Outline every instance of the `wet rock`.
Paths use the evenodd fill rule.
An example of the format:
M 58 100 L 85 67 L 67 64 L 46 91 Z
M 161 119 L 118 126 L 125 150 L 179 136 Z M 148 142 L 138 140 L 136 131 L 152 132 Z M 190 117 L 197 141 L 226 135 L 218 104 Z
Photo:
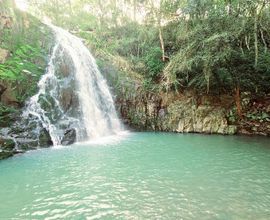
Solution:
M 50 136 L 49 132 L 45 129 L 44 129 L 40 132 L 39 139 L 39 143 L 40 147 L 48 147 L 53 145 L 53 143 Z
M 42 109 L 44 109 L 46 111 L 51 111 L 55 106 L 55 101 L 51 96 L 42 94 L 42 95 L 39 96 L 39 101 L 38 101 L 40 104 Z
M 61 143 L 63 145 L 68 145 L 73 144 L 76 140 L 76 130 L 74 129 L 70 129 L 68 130 L 64 133 L 64 137 L 62 138 Z
M 13 151 L 13 154 L 21 154 L 26 152 L 23 150 L 15 149 L 17 150 Z
M 62 108 L 64 111 L 64 112 L 68 111 L 68 109 L 72 107 L 73 101 L 73 90 L 72 92 L 71 88 L 66 88 L 61 91 L 60 100 L 60 104 Z
M 5 159 L 14 155 L 15 148 L 15 144 L 13 140 L 8 139 L 0 138 L 0 160 L 3 159 Z
M 71 71 L 71 70 L 68 64 L 66 63 L 61 63 L 60 68 L 60 70 L 59 70 L 62 75 L 62 76 L 66 77 L 69 76 L 69 75 Z
M 23 139 L 25 140 L 21 140 L 19 143 L 20 150 L 23 151 L 33 150 L 37 149 L 39 145 L 39 141 L 37 140 L 27 139 Z
M 16 145 L 14 141 L 10 139 L 0 139 L 0 149 L 4 150 L 2 151 L 7 151 L 12 152 L 14 149 Z
M 58 61 L 58 66 L 56 66 L 56 73 L 57 77 L 62 78 L 67 78 L 71 76 L 74 71 L 74 68 L 72 64 L 72 59 L 70 55 L 68 53 L 64 52 L 63 53 L 61 57 L 62 58 L 57 58 L 59 62 Z
M 1 151 L 0 149 L 0 160 L 8 158 L 13 156 L 14 154 L 12 152 L 6 151 Z

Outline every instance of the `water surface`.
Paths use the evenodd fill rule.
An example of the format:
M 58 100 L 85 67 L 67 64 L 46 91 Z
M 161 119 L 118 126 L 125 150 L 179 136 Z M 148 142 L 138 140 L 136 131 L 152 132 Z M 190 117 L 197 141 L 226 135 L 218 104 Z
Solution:
M 229 136 L 216 136 L 189 134 L 143 133 L 133 133 L 124 139 L 102 142 L 83 143 L 67 147 L 58 147 L 33 151 L 0 162 L 0 219 L 135 219 L 251 219 L 270 219 L 270 143 L 268 138 Z

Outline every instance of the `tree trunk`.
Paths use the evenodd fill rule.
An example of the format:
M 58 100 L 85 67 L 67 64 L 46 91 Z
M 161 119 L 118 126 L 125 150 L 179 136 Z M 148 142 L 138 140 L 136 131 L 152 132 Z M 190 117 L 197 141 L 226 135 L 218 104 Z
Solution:
M 102 0 L 98 0 L 98 3 L 99 9 L 101 12 L 99 16 L 98 15 L 99 24 L 98 22 L 99 26 L 99 30 L 101 30 L 104 25 L 105 21 L 104 20 L 104 15 L 103 17 L 104 13 L 103 7 Z
M 118 15 L 119 15 L 118 13 L 117 0 L 113 0 L 112 5 L 112 10 L 111 8 L 112 12 L 111 10 L 112 16 L 112 20 L 116 28 L 117 26 L 118 28 Z
M 145 110 L 144 108 L 145 112 L 145 122 L 144 126 L 147 131 L 148 125 L 148 120 L 149 116 L 148 109 L 148 105 L 147 100 L 149 99 L 145 98 L 143 99 L 145 99 L 144 102 L 144 106 Z
M 69 9 L 71 16 L 73 13 L 71 0 L 68 0 Z
M 157 20 L 159 35 L 160 45 L 162 53 L 162 61 L 165 62 L 165 52 L 164 41 L 162 32 L 162 28 L 161 23 L 162 15 L 161 11 L 163 3 L 163 0 L 160 0 L 159 6 L 159 10 L 155 12 L 155 15 Z M 152 6 L 154 9 L 154 5 L 152 1 Z
M 163 37 L 162 32 L 162 28 L 159 24 L 159 36 L 160 42 L 162 53 L 162 61 L 165 62 L 165 50 Z
M 260 9 L 256 7 L 254 11 L 255 12 L 254 19 L 254 39 L 255 55 L 255 67 L 257 66 L 258 62 L 258 52 L 259 54 L 258 47 L 258 22 L 260 22 L 261 18 L 261 16 L 260 16 L 265 6 L 267 1 L 265 0 L 261 3 L 261 7 Z
M 133 18 L 135 22 L 136 20 L 136 11 L 137 9 L 136 0 L 133 0 Z
M 257 34 L 258 30 L 258 18 L 257 9 L 255 9 L 254 14 L 254 45 L 255 55 L 255 59 L 254 66 L 257 67 L 258 61 L 258 38 Z
M 58 25 L 62 25 L 61 24 L 59 20 L 59 12 L 60 14 L 59 9 L 59 4 L 58 0 L 55 0 L 53 4 L 54 4 L 53 8 L 54 6 L 53 14 L 54 12 L 54 17 L 56 21 L 57 26 Z
M 229 0 L 227 2 L 228 11 L 228 15 L 231 15 L 232 13 L 232 2 L 233 1 Z
M 241 95 L 239 85 L 238 85 L 235 90 L 235 104 L 236 102 L 237 113 L 239 118 L 242 119 L 242 112 L 241 99 Z

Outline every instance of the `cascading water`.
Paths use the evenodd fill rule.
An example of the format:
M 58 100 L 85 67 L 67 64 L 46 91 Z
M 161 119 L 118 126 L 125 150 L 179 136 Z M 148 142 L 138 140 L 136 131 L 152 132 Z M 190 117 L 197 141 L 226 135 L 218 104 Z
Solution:
M 112 96 L 104 78 L 99 71 L 94 58 L 89 51 L 83 44 L 81 40 L 63 29 L 50 25 L 55 34 L 56 43 L 53 49 L 46 73 L 39 82 L 39 92 L 28 101 L 23 117 L 27 119 L 31 118 L 28 123 L 35 124 L 34 131 L 39 137 L 42 130 L 46 130 L 51 138 L 53 145 L 57 145 L 61 144 L 67 135 L 75 135 L 77 141 L 97 138 L 117 133 L 121 130 L 121 124 L 117 116 Z

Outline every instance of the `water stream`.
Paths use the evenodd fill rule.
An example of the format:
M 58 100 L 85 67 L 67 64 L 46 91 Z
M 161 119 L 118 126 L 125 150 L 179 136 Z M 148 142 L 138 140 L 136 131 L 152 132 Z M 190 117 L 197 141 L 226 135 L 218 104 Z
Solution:
M 36 123 L 42 125 L 36 128 L 38 134 L 44 127 L 48 132 L 54 145 L 60 145 L 64 135 L 68 129 L 76 129 L 77 141 L 97 138 L 114 134 L 121 131 L 121 124 L 117 116 L 114 105 L 112 96 L 104 78 L 99 71 L 94 58 L 79 38 L 71 34 L 67 31 L 55 26 L 50 25 L 55 34 L 56 41 L 48 66 L 46 73 L 41 79 L 38 84 L 39 88 L 39 92 L 30 99 L 23 114 L 25 119 L 31 118 L 31 123 L 36 120 Z

